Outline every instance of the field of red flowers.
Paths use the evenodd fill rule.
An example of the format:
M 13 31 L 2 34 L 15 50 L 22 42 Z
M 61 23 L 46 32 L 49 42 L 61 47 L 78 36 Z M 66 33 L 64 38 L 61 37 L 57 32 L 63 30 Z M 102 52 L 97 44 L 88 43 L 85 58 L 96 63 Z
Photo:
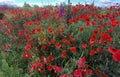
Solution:
M 4 18 L 0 20 L 0 77 L 120 77 L 120 21 L 120 6 L 112 6 L 109 8 L 105 8 L 95 7 L 91 5 L 84 5 L 78 4 L 74 6 L 71 5 L 67 6 L 62 5 L 55 7 L 53 6 L 45 7 L 30 9 L 19 8 L 13 9 L 9 9 L 4 12 L 5 16 Z

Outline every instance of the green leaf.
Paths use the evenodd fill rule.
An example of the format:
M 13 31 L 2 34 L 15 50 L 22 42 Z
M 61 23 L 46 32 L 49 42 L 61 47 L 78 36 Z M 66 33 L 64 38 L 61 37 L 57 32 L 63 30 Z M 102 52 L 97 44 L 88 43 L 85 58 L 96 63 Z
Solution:
M 7 62 L 5 62 L 7 61 L 3 59 L 2 62 L 2 70 L 7 71 L 9 71 L 9 67 Z
M 5 77 L 5 74 L 2 72 L 0 72 L 0 77 Z

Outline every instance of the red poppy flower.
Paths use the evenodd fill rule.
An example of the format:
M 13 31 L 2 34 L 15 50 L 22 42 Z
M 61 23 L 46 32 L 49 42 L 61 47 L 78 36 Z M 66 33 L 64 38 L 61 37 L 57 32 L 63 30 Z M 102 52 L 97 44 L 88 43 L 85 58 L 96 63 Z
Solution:
M 98 29 L 102 29 L 104 27 L 102 26 L 98 26 Z
M 29 44 L 28 43 L 25 47 L 25 51 L 27 52 L 31 49 L 31 45 Z
M 51 57 L 50 55 L 48 59 L 51 61 L 55 60 L 54 59 L 54 56 L 51 55 Z
M 29 68 L 30 72 L 34 72 L 32 71 L 36 70 L 37 66 L 36 68 L 36 64 L 33 64 L 30 68 L 30 70 Z
M 114 61 L 119 62 L 120 62 L 120 52 L 113 54 L 113 57 Z
M 30 38 L 29 40 L 28 38 L 28 42 L 31 43 L 34 41 Z
M 86 61 L 86 58 L 84 57 L 82 57 L 80 61 L 83 63 L 87 62 Z
M 39 33 L 39 35 L 42 30 L 42 28 L 38 28 L 37 31 Z
M 103 72 L 102 77 L 106 77 L 108 76 L 104 73 Z
M 110 53 L 115 54 L 118 50 L 117 49 L 113 47 L 109 47 L 108 50 Z
M 26 28 L 27 27 L 29 26 L 29 22 L 25 22 L 24 24 Z
M 84 77 L 83 74 L 84 70 L 80 69 L 76 69 L 74 72 L 74 77 Z
M 25 34 L 25 37 L 28 38 L 29 38 L 29 34 Z
M 112 41 L 112 38 L 109 34 L 102 32 L 101 33 L 101 37 L 104 44 L 109 43 L 113 42 Z
M 68 40 L 65 38 L 61 40 L 63 41 L 62 42 L 64 43 Z
M 104 52 L 103 48 L 97 48 L 96 51 L 100 53 L 103 53 Z
M 68 77 L 68 75 L 66 74 L 62 74 L 64 75 L 60 75 L 60 77 Z
M 50 60 L 46 60 L 45 64 L 48 65 L 51 61 Z
M 89 21 L 90 19 L 88 15 L 84 15 L 84 19 L 85 21 Z
M 90 51 L 89 55 L 92 56 L 96 54 L 96 51 L 94 50 L 90 50 Z
M 71 18 L 70 20 L 69 18 L 69 23 L 72 24 L 73 24 L 74 20 L 73 22 L 73 18 Z
M 89 66 L 88 64 L 84 64 L 84 67 L 82 67 L 87 69 Z
M 114 31 L 111 29 L 109 29 L 108 32 L 111 33 Z
M 24 53 L 26 54 L 23 54 L 23 56 L 25 59 L 29 59 L 31 56 L 32 55 L 28 53 Z
M 43 67 L 43 63 L 42 62 L 38 62 L 36 63 L 37 67 Z
M 58 34 L 58 30 L 54 30 L 54 34 L 57 35 Z
M 61 28 L 61 32 L 64 33 L 64 28 Z
M 112 27 L 115 27 L 119 24 L 117 20 L 111 20 L 110 23 Z
M 96 35 L 93 34 L 89 42 L 90 46 L 93 46 L 96 41 Z
M 95 70 L 95 73 L 97 76 L 100 75 L 100 71 L 99 70 Z
M 52 66 L 48 65 L 47 68 L 50 72 L 52 70 Z
M 55 73 L 60 73 L 62 70 L 62 68 L 55 65 L 53 67 Z
M 96 21 L 94 19 L 91 23 L 93 27 L 94 26 Z
M 94 30 L 94 33 L 95 35 L 98 34 L 98 30 Z
M 45 59 L 45 56 L 41 56 L 40 59 L 42 61 L 46 60 Z
M 77 51 L 76 50 L 76 47 L 70 47 L 70 51 L 73 52 Z
M 91 69 L 87 69 L 86 72 L 88 75 L 92 75 L 92 70 Z
M 5 51 L 5 53 L 9 51 L 5 50 L 3 50 L 4 53 Z
M 75 40 L 73 37 L 70 37 L 70 41 L 73 43 Z
M 56 45 L 56 49 L 57 47 L 59 49 L 62 45 L 59 43 L 57 43 Z
M 38 23 L 40 22 L 36 21 L 33 23 L 37 26 L 40 24 Z
M 30 67 L 30 72 L 32 72 L 36 69 L 33 67 L 34 66 Z
M 35 34 L 35 31 L 37 30 L 33 29 L 32 29 L 31 33 L 34 34 Z
M 55 42 L 55 40 L 53 38 L 50 42 L 52 43 L 50 44 L 54 44 Z
M 7 45 L 3 45 L 2 48 L 6 49 L 7 47 Z
M 48 30 L 50 32 L 52 32 L 52 28 L 49 27 Z
M 79 62 L 75 63 L 80 67 L 83 67 L 83 65 L 86 61 L 86 58 L 84 57 L 82 57 Z
M 78 13 L 79 9 L 78 11 L 78 8 L 74 7 L 72 11 L 73 11 L 74 14 Z
M 78 29 L 82 32 L 83 30 L 84 32 L 84 28 L 82 27 Z
M 38 68 L 38 70 L 40 73 L 44 73 L 45 71 L 45 69 L 43 68 Z
M 62 58 L 66 58 L 67 56 L 67 54 L 66 53 L 62 53 Z
M 62 53 L 62 58 L 66 58 L 67 57 L 66 50 L 63 50 Z
M 86 23 L 86 26 L 89 26 L 90 24 L 90 22 L 88 20 Z
M 71 44 L 70 41 L 66 41 L 67 45 L 70 45 Z
M 45 45 L 44 44 L 41 48 L 42 51 L 44 49 L 48 46 Z
M 82 48 L 86 48 L 87 46 L 87 44 L 82 44 Z

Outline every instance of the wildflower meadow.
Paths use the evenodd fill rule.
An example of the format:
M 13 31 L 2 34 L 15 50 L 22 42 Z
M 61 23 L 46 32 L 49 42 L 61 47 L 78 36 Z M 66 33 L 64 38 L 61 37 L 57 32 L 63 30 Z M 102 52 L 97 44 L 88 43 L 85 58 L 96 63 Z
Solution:
M 103 7 L 99 7 L 92 5 L 87 5 L 89 4 L 84 5 L 77 3 L 79 4 L 73 5 L 71 4 L 67 5 L 63 4 L 56 6 L 48 5 L 50 6 L 38 7 L 31 7 L 7 8 L 3 11 L 0 11 L 0 67 L 0 77 L 120 77 L 120 6 Z

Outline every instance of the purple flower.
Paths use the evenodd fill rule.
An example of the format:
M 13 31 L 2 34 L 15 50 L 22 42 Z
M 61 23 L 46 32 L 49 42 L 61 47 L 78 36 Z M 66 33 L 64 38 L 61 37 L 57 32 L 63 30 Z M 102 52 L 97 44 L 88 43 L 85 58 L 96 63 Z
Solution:
M 72 15 L 70 13 L 69 15 L 69 19 L 72 19 Z
M 64 7 L 61 3 L 60 10 L 60 16 L 62 16 L 64 12 Z
M 44 15 L 46 15 L 46 9 L 44 12 Z

